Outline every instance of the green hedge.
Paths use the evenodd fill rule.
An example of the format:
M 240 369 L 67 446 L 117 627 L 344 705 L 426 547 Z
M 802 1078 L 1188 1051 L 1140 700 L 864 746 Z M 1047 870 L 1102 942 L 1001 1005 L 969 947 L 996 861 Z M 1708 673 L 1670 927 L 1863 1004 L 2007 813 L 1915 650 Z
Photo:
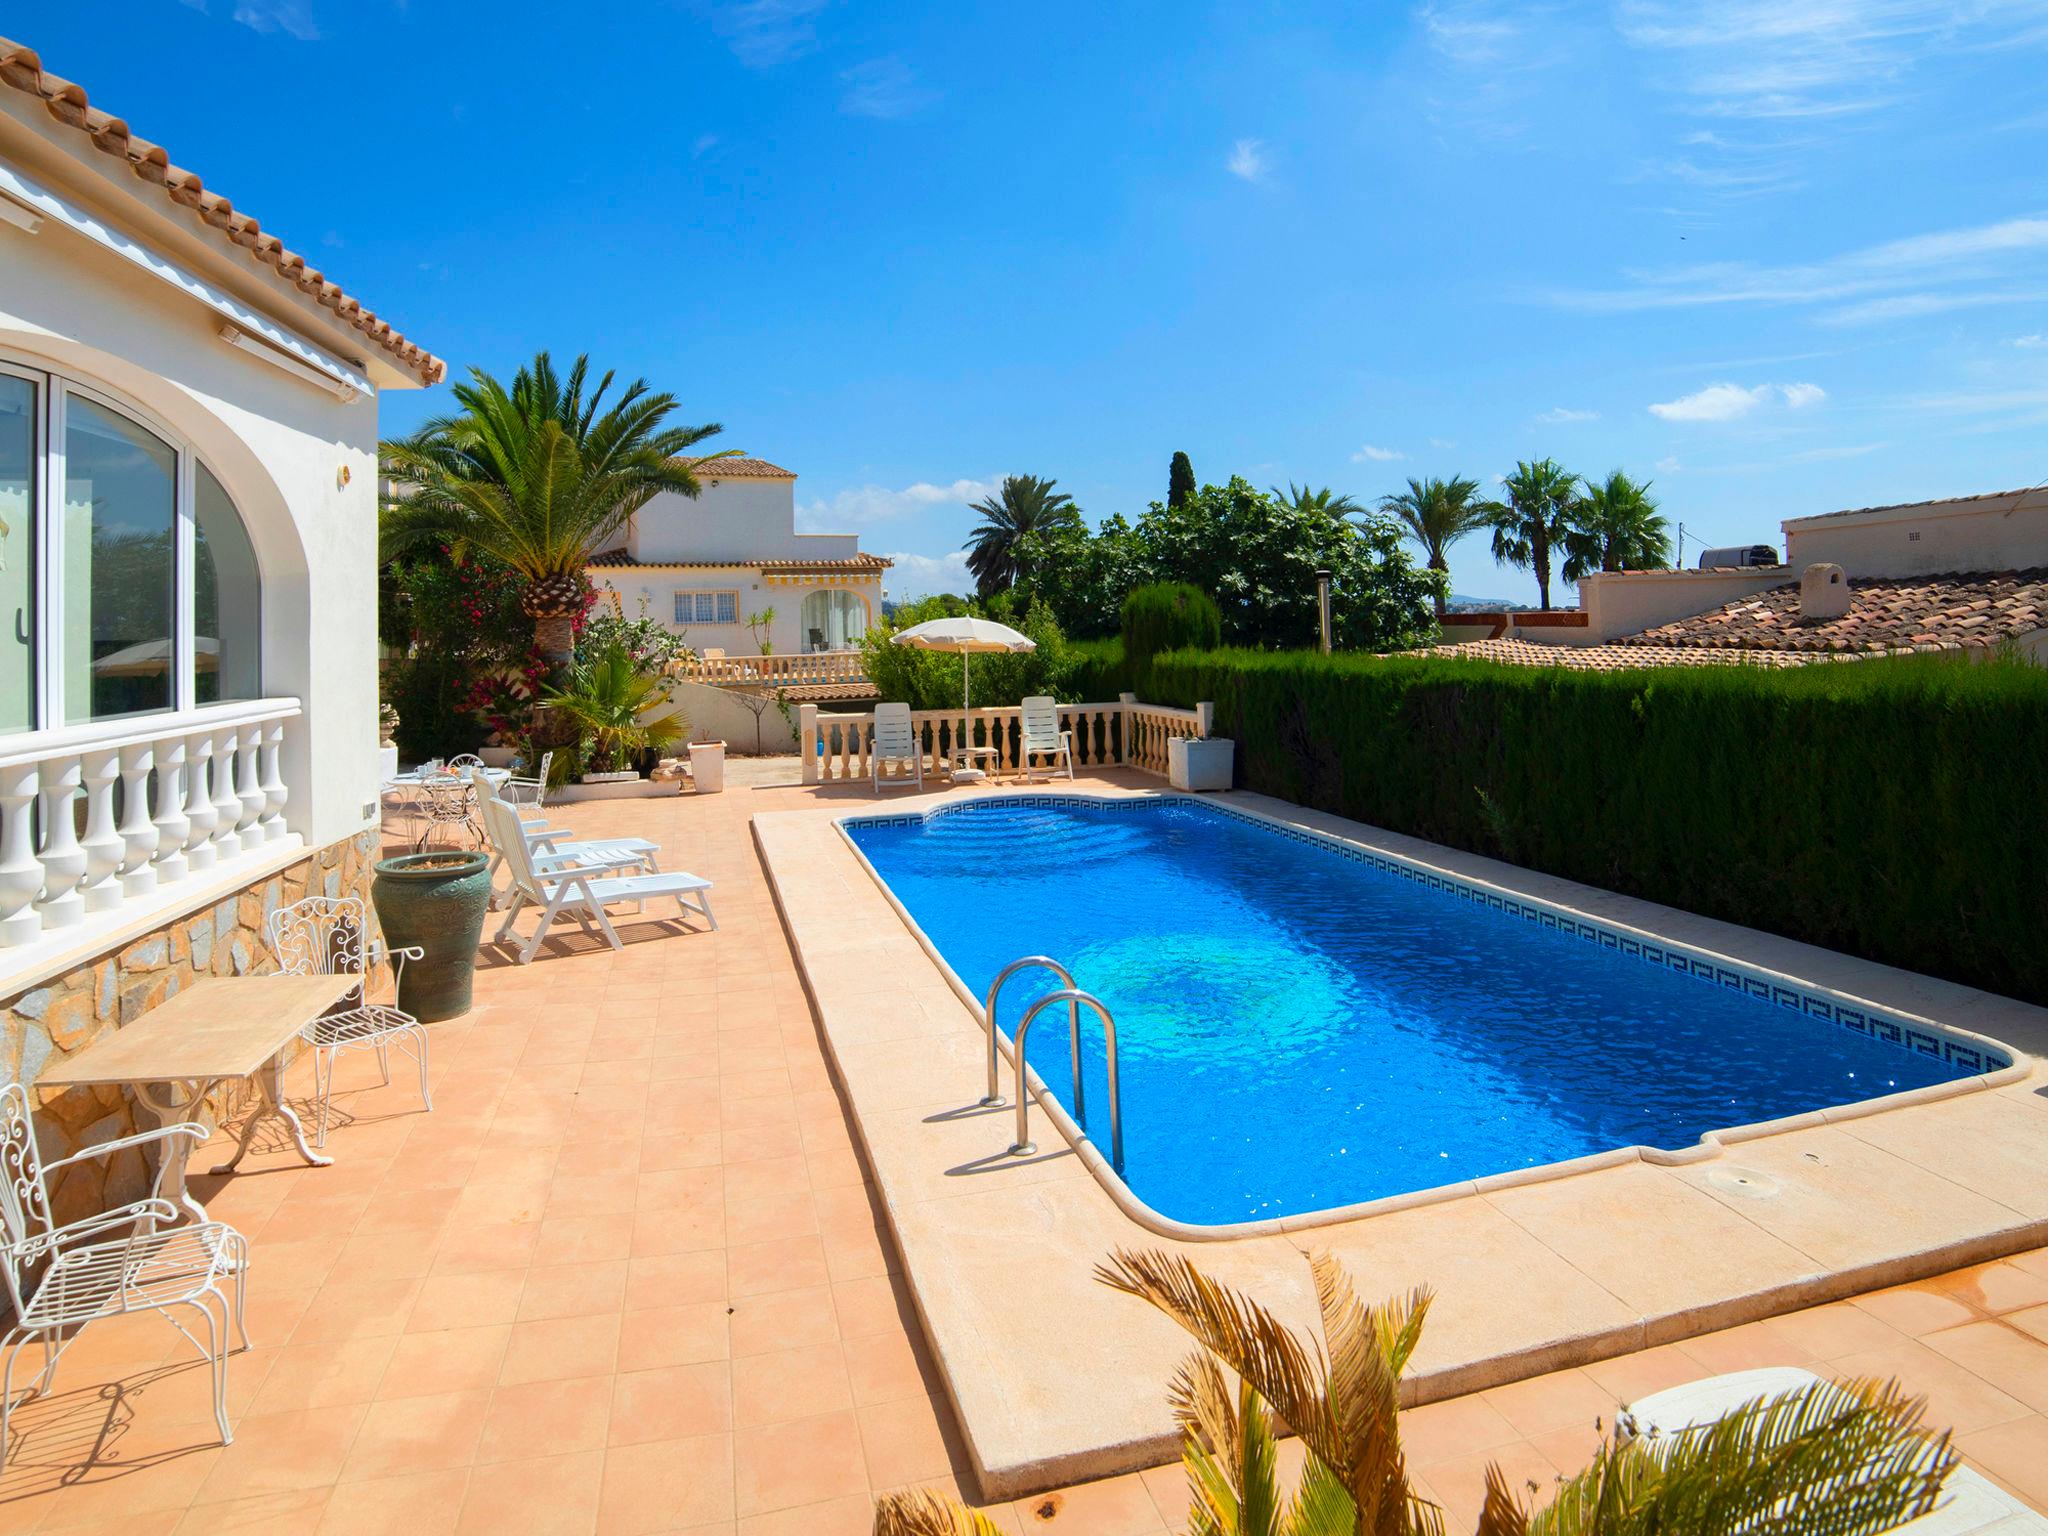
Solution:
M 1776 670 L 1715 666 L 1612 673 L 1353 655 L 1180 651 L 1154 658 L 1150 691 L 1162 702 L 1215 701 L 1218 733 L 1236 740 L 1238 784 L 1290 801 L 1581 881 L 2040 1003 L 2048 1000 L 2048 671 L 2013 660 L 1979 664 L 1928 656 Z

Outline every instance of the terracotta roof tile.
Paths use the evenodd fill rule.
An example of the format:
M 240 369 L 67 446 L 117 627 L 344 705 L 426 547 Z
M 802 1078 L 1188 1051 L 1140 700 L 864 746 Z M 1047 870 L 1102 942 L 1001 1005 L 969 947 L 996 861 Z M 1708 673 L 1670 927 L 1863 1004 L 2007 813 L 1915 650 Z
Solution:
M 38 55 L 26 46 L 0 36 L 0 82 L 41 100 L 55 119 L 87 136 L 101 152 L 125 162 L 138 179 L 161 188 L 168 201 L 197 212 L 202 221 L 260 262 L 275 269 L 279 277 L 318 302 L 393 357 L 424 384 L 439 383 L 446 371 L 445 363 L 412 342 L 264 230 L 253 216 L 237 211 L 226 197 L 207 191 L 198 175 L 171 164 L 164 148 L 132 133 L 125 120 L 91 106 L 83 87 L 44 71 Z
M 1790 583 L 1669 624 L 1653 627 L 1622 643 L 1641 646 L 1782 651 L 1809 653 L 1866 653 L 1989 646 L 2048 626 L 2048 567 L 2011 572 L 1953 573 L 1903 578 L 1850 578 L 1850 610 L 1840 618 L 1810 623 L 1800 619 L 1798 585 Z
M 697 469 L 698 478 L 711 480 L 733 478 L 797 478 L 795 473 L 762 459 L 747 457 L 733 457 L 716 460 Z
M 1937 496 L 1912 502 L 1885 504 L 1839 510 L 1788 519 L 1789 522 L 1801 523 L 1826 519 L 1859 516 L 1864 514 L 1939 505 L 1962 504 L 2009 499 L 2017 505 L 2028 495 L 2043 489 L 2040 484 L 2011 490 L 1953 496 Z
M 1712 665 L 1794 666 L 1833 659 L 1861 659 L 1854 656 L 1839 658 L 1798 652 L 1666 646 L 1656 647 L 1630 643 L 1607 645 L 1550 644 L 1510 638 L 1499 638 L 1433 647 L 1404 654 L 1440 658 L 1483 660 L 1530 667 L 1554 666 L 1574 670 L 1617 671 L 1649 668 Z
M 634 567 L 652 569 L 703 569 L 741 567 L 757 568 L 765 572 L 798 574 L 816 572 L 823 574 L 853 571 L 877 571 L 890 568 L 893 562 L 883 557 L 864 552 L 845 559 L 805 559 L 741 557 L 721 560 L 677 561 L 640 561 L 621 548 L 616 548 L 593 555 L 587 564 L 591 567 L 615 568 Z

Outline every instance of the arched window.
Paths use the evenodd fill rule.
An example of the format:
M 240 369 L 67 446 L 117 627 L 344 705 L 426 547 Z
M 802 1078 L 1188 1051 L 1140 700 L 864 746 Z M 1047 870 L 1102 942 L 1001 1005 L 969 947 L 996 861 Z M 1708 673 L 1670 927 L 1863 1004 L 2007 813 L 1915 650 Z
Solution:
M 0 733 L 52 728 L 120 716 L 188 709 L 213 702 L 260 697 L 260 577 L 253 544 L 226 488 L 192 450 L 109 397 L 61 376 L 0 360 Z
M 856 646 L 864 636 L 868 625 L 868 607 L 862 596 L 842 589 L 807 593 L 802 605 L 803 650 L 810 652 L 843 650 Z

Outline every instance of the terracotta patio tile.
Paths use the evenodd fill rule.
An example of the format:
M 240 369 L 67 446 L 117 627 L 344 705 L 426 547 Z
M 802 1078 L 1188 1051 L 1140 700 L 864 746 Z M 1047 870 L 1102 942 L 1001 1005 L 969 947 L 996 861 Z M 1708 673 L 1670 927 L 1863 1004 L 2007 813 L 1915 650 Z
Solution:
M 640 1536 L 644 1533 L 675 1531 L 731 1518 L 734 1513 L 734 1441 L 730 1435 L 716 1434 L 663 1442 L 615 1447 L 605 1453 L 597 1530 L 608 1536 Z M 801 1460 L 803 1453 L 798 1447 L 791 1453 Z
M 1430 1404 L 1402 1412 L 1400 1420 L 1401 1438 L 1410 1462 L 1418 1467 L 1467 1456 L 1474 1452 L 1514 1442 L 1520 1436 L 1500 1410 L 1484 1397 L 1464 1397 Z
M 1849 1355 L 1829 1363 L 1827 1372 L 1841 1378 L 1898 1378 L 1907 1391 L 1928 1397 L 1927 1421 L 1953 1429 L 1959 1436 L 2027 1415 L 2026 1406 L 1967 1369 L 1919 1342 L 1909 1341 L 1893 1348 Z
M 919 1397 L 866 1406 L 856 1410 L 871 1486 L 889 1487 L 954 1470 L 954 1454 L 950 1441 L 949 1409 L 930 1398 Z
M 626 1372 L 730 1357 L 731 1347 L 726 1304 L 716 1301 L 633 1309 L 622 1314 L 617 1368 Z
M 204 1504 L 186 1511 L 172 1528 L 173 1536 L 267 1536 L 281 1529 L 309 1530 L 320 1522 L 332 1490 L 324 1485 L 273 1492 L 225 1502 Z M 44 1527 L 60 1531 L 65 1527 Z
M 633 1219 L 627 1212 L 603 1216 L 543 1218 L 533 1245 L 531 1263 L 539 1267 L 628 1259 L 631 1251 Z
M 194 1502 L 211 1502 L 331 1483 L 336 1479 L 371 1405 L 357 1404 L 299 1412 L 246 1416 L 237 1424 L 235 1444 L 219 1454 L 194 1497 Z
M 806 1507 L 750 1516 L 738 1522 L 737 1536 L 866 1536 L 873 1529 L 873 1499 L 862 1493 Z
M 730 1322 L 734 1356 L 763 1353 L 795 1347 L 837 1342 L 839 1334 L 830 1287 L 819 1286 L 733 1299 Z
M 615 1313 L 623 1309 L 626 1289 L 627 1261 L 621 1259 L 529 1269 L 516 1320 L 524 1322 L 551 1318 Z
M 262 1414 L 316 1409 L 351 1403 L 367 1403 L 373 1399 L 398 1339 L 394 1336 L 292 1345 L 276 1352 L 248 1412 Z M 194 1371 L 195 1382 L 208 1372 Z M 235 1375 L 231 1361 L 229 1378 Z
M 1075 1486 L 1058 1492 L 1017 1500 L 1012 1507 L 1019 1523 L 1025 1532 L 1060 1532 L 1067 1536 L 1153 1536 L 1168 1529 L 1141 1479 L 1134 1474 Z
M 1849 1304 L 1869 1314 L 1903 1335 L 1916 1337 L 1939 1329 L 1973 1321 L 1979 1314 L 1959 1299 L 1915 1284 L 1853 1297 Z
M 880 1333 L 843 1341 L 842 1347 L 855 1403 L 860 1406 L 931 1394 L 943 1389 L 937 1374 L 922 1358 L 920 1348 L 907 1332 Z
M 900 1293 L 897 1285 L 890 1277 L 882 1276 L 836 1282 L 831 1288 L 842 1337 L 853 1338 L 885 1333 L 900 1333 L 918 1326 L 908 1296 Z
M 476 1467 L 472 1473 L 456 1531 L 483 1536 L 574 1536 L 596 1530 L 605 1462 L 601 1451 L 594 1450 Z
M 601 1451 L 607 1443 L 614 1380 L 610 1377 L 594 1376 L 562 1381 L 551 1381 L 499 1387 L 492 1397 L 475 1458 L 479 1464 L 532 1459 L 577 1452 Z
M 868 1485 L 861 1439 L 856 1417 L 851 1410 L 738 1431 L 734 1434 L 734 1483 L 738 1514 L 743 1517 L 776 1509 L 823 1503 L 850 1494 L 865 1491 Z
M 618 1366 L 621 1318 L 615 1314 L 518 1323 L 512 1325 L 500 1376 L 501 1385 L 516 1385 L 529 1382 L 563 1380 L 594 1375 L 610 1375 Z
M 491 1398 L 489 1391 L 471 1391 L 383 1401 L 369 1406 L 341 1473 L 343 1481 L 464 1467 L 472 1462 Z
M 1998 1262 L 1941 1276 L 1924 1283 L 1927 1288 L 1949 1295 L 1982 1312 L 1996 1314 L 2048 1303 L 2048 1276 L 2010 1263 Z
M 527 1281 L 525 1269 L 457 1275 L 433 1275 L 421 1284 L 416 1302 L 408 1318 L 406 1331 L 416 1333 L 444 1329 L 509 1324 L 517 1318 L 520 1299 Z
M 467 1468 L 339 1484 L 331 1490 L 316 1536 L 448 1536 L 456 1527 L 471 1475 Z
M 730 1292 L 734 1297 L 747 1297 L 780 1291 L 823 1287 L 829 1280 L 822 1240 L 817 1234 L 805 1234 L 795 1237 L 729 1247 L 724 1252 Z
M 1566 1370 L 1486 1390 L 1482 1397 L 1521 1435 L 1530 1437 L 1600 1420 L 1611 1424 L 1617 1404 L 1613 1395 L 1580 1370 Z
M 674 1440 L 729 1432 L 733 1426 L 731 1369 L 727 1362 L 720 1360 L 641 1371 L 627 1371 L 615 1378 L 608 1441 L 614 1446 Z
M 732 1363 L 734 1425 L 742 1429 L 805 1418 L 854 1406 L 845 1364 L 837 1342 L 761 1354 L 738 1356 Z
M 2048 1346 L 2026 1331 L 2008 1326 L 2002 1321 L 1988 1320 L 1930 1333 L 1919 1341 L 2039 1413 L 2048 1407 Z
M 2036 1414 L 1960 1436 L 1955 1443 L 1967 1462 L 1986 1473 L 2040 1510 L 2048 1509 L 2048 1420 Z
M 496 1385 L 509 1340 L 510 1324 L 448 1329 L 402 1335 L 398 1340 L 375 1394 L 379 1399 L 391 1399 L 487 1388 Z
M 291 1342 L 307 1344 L 394 1335 L 402 1331 L 425 1282 L 415 1279 L 389 1280 L 361 1280 L 333 1278 L 313 1294 L 301 1320 L 291 1333 Z
M 623 1304 L 625 1310 L 726 1300 L 727 1294 L 727 1255 L 723 1250 L 709 1249 L 633 1259 L 629 1262 Z

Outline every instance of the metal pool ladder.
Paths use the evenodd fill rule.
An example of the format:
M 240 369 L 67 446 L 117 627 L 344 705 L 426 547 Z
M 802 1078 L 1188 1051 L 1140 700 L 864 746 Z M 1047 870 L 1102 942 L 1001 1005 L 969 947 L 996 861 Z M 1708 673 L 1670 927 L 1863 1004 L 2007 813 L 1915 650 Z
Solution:
M 1111 1165 L 1120 1171 L 1123 1163 L 1117 1040 L 1114 1019 L 1104 1004 L 1092 994 L 1077 988 L 1069 971 L 1048 956 L 1021 957 L 999 972 L 986 994 L 984 1009 L 989 1038 L 987 1092 L 981 1103 L 993 1107 L 1005 1103 L 999 1089 L 1000 1058 L 995 1008 L 1002 988 L 1011 976 L 1032 966 L 1050 970 L 1063 986 L 1031 1003 L 1017 1029 L 1013 1044 L 1016 1085 L 1016 1138 L 1008 1150 L 1012 1156 L 1026 1156 L 1036 1151 L 1028 1130 L 1029 1095 L 1023 1079 L 1027 1066 L 1025 1048 L 1030 1025 L 1045 1008 L 1062 1002 L 1068 1006 L 1074 1118 L 1085 1129 L 1085 1093 L 1080 1051 L 1080 1009 L 1085 1005 L 1099 1017 L 1105 1033 L 1107 1080 L 1110 1097 Z

